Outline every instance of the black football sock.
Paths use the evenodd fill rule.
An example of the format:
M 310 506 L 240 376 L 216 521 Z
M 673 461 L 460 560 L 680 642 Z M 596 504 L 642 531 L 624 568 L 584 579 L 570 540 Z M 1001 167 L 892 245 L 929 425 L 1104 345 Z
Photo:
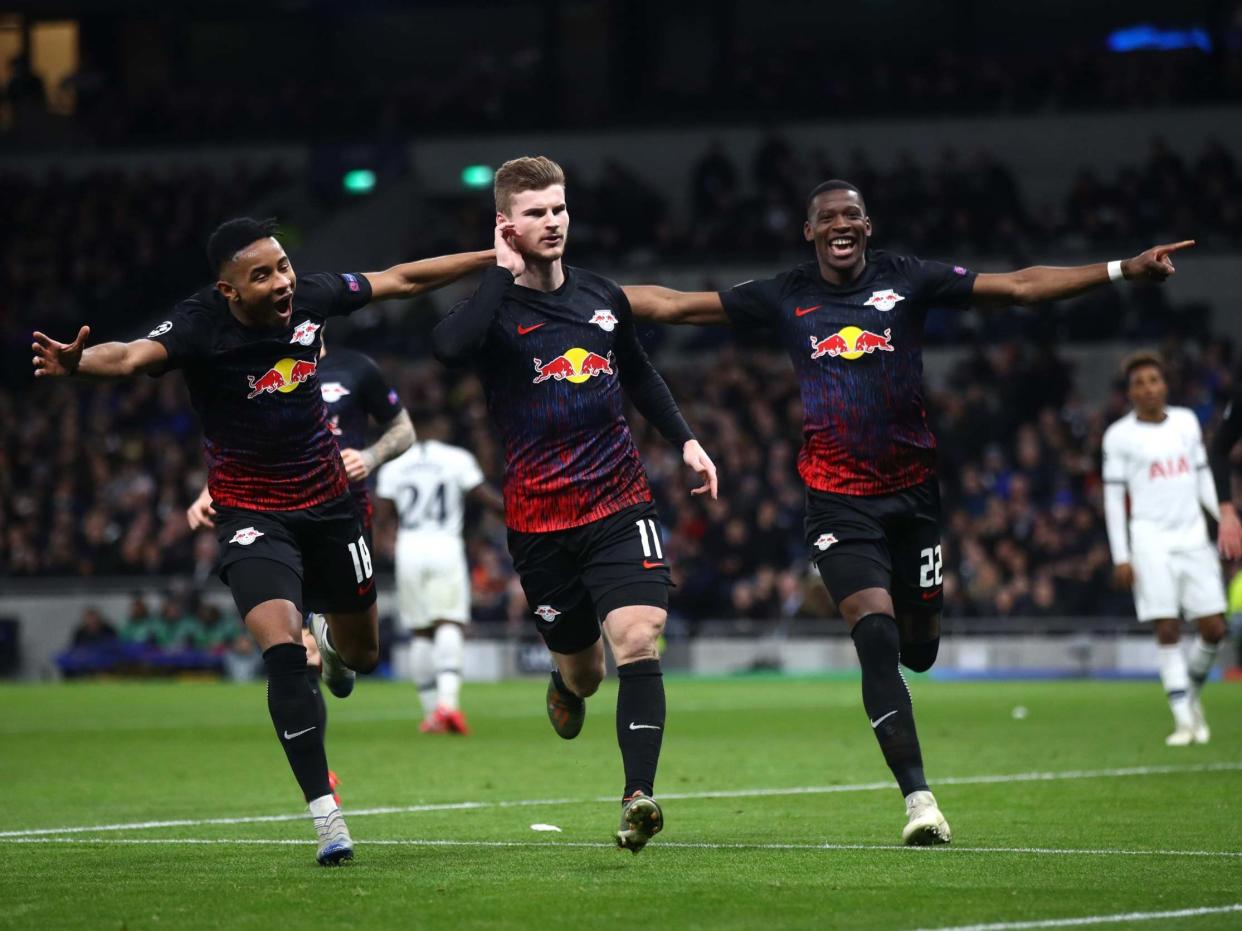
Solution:
M 318 724 L 322 740 L 326 741 L 327 707 L 322 694 L 320 679 L 320 670 L 315 667 L 307 667 L 307 679 L 311 687 L 317 709 Z
M 624 798 L 629 798 L 638 790 L 651 797 L 662 743 L 666 709 L 662 672 L 658 658 L 621 665 L 617 669 L 619 684 L 616 714 L 617 737 L 622 757 L 625 776 Z
M 301 644 L 286 643 L 270 647 L 263 655 L 268 681 L 268 707 L 277 734 L 299 785 L 308 801 L 331 794 L 326 757 L 315 698 L 307 678 L 306 650 Z
M 864 707 L 886 761 L 904 795 L 927 788 L 909 691 L 899 669 L 899 630 L 893 617 L 882 614 L 871 614 L 859 619 L 852 632 L 862 671 L 862 691 Z

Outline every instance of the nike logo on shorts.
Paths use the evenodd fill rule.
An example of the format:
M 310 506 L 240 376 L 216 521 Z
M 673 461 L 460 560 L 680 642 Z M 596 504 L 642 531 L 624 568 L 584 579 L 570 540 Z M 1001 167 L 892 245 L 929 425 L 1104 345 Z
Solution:
M 361 596 L 368 593 L 374 585 L 374 579 L 372 579 L 357 587 L 357 595 Z
M 283 735 L 285 740 L 290 740 L 310 732 L 317 727 L 313 725 L 307 728 L 291 734 L 286 729 Z
M 874 730 L 876 728 L 888 718 L 897 713 L 897 709 L 895 709 L 870 722 Z
M 644 724 L 639 724 L 632 722 L 628 725 L 630 730 L 645 729 L 651 729 L 662 730 L 660 726 Z
M 664 566 L 663 561 L 653 561 L 644 559 L 642 564 L 644 569 L 651 569 Z

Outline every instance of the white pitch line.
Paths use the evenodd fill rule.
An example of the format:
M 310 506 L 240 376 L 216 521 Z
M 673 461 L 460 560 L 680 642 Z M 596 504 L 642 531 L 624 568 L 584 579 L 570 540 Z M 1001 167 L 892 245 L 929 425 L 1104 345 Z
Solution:
M 1242 762 L 1218 762 L 1201 764 L 1144 766 L 1106 769 L 1038 772 L 939 778 L 935 786 L 977 785 L 1142 776 L 1242 770 Z M 201 826 L 300 821 L 307 817 L 305 812 L 289 814 L 198 819 L 178 819 L 82 826 L 0 831 L 0 839 L 37 836 Z M 466 810 L 480 810 L 592 803 L 615 803 L 615 796 L 434 803 L 405 806 L 385 806 L 345 811 L 349 817 Z M 868 783 L 820 786 L 738 789 L 658 794 L 661 800 L 682 800 L 836 794 L 893 789 L 894 783 L 888 780 Z
M 1173 850 L 1166 849 L 1152 850 L 1109 848 L 1084 849 L 1076 848 L 969 847 L 959 846 L 928 848 L 899 845 L 835 844 L 668 842 L 659 843 L 660 848 L 718 850 L 827 851 L 903 851 L 915 856 L 946 856 L 954 854 L 985 854 L 1063 856 L 1149 856 L 1215 858 L 1242 858 L 1242 851 Z M 116 838 L 46 837 L 13 838 L 8 842 L 17 844 L 134 845 L 265 845 L 314 846 L 314 840 L 291 839 L 221 838 Z M 495 848 L 581 848 L 610 849 L 616 845 L 600 842 L 564 841 L 506 841 L 439 839 L 356 839 L 355 844 L 362 846 L 464 847 Z
M 1233 904 L 1225 906 L 1190 908 L 1158 912 L 1136 912 L 1074 918 L 992 923 L 945 927 L 931 931 L 1020 931 L 1024 929 L 1037 929 L 1084 926 L 1089 925 L 1185 918 L 1242 912 L 1242 904 Z

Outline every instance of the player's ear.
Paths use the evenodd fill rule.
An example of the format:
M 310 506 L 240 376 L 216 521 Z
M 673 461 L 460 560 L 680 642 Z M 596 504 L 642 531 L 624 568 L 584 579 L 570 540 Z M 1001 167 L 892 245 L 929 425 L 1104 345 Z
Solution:
M 498 226 L 506 224 L 510 222 L 509 218 L 501 211 L 497 209 L 496 216 L 496 223 Z
M 221 279 L 216 282 L 216 288 L 227 301 L 232 302 L 240 302 L 241 298 L 240 294 L 234 286 L 225 280 Z
M 803 232 L 805 241 L 812 242 L 814 238 L 814 233 L 812 225 L 809 219 L 804 222 Z
M 872 224 L 871 220 L 869 216 L 864 216 L 864 223 L 865 233 L 868 238 L 872 235 Z

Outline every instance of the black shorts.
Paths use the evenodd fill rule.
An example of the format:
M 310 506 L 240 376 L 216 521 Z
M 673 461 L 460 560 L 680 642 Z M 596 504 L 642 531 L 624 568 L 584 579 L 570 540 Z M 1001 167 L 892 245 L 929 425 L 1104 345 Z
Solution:
M 939 613 L 943 604 L 940 529 L 941 508 L 938 481 L 933 478 L 913 487 L 886 495 L 856 496 L 808 489 L 805 528 L 808 547 L 828 591 L 838 606 L 849 595 L 866 588 L 879 587 L 891 592 L 895 608 Z
M 583 526 L 557 531 L 531 533 L 509 530 L 508 546 L 539 631 L 549 649 L 559 653 L 578 653 L 600 639 L 600 623 L 614 609 L 634 605 L 649 605 L 667 609 L 671 573 L 659 533 L 658 517 L 652 502 L 632 506 Z
M 332 500 L 306 509 L 290 511 L 256 511 L 216 505 L 216 523 L 220 554 L 217 570 L 222 581 L 229 585 L 229 568 L 242 560 L 263 559 L 277 562 L 291 569 L 302 582 L 302 604 L 298 604 L 299 611 L 354 613 L 364 611 L 377 600 L 370 547 L 353 498 L 348 492 Z M 244 600 L 254 605 L 263 602 L 262 592 L 248 591 Z M 270 597 L 286 597 L 276 587 Z

